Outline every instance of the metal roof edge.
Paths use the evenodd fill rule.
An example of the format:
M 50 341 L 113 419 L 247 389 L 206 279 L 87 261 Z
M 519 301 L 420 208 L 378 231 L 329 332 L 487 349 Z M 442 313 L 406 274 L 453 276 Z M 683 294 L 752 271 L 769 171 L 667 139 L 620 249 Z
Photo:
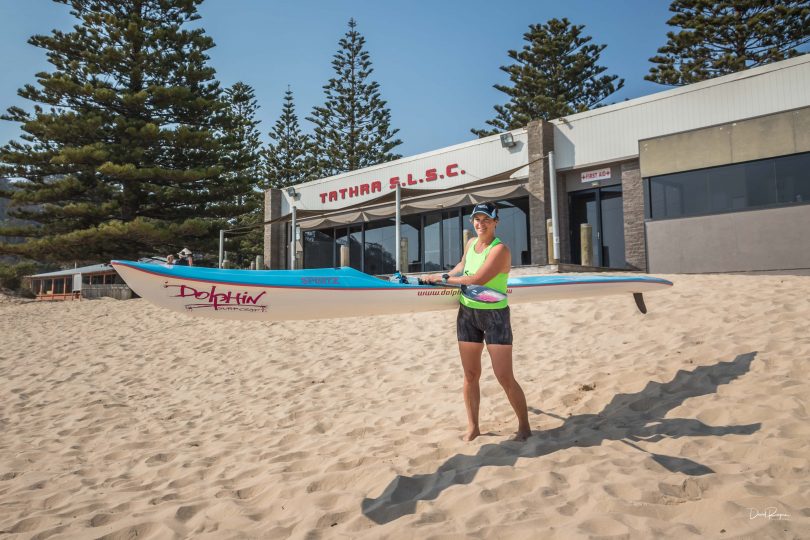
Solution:
M 572 122 L 646 104 L 652 102 L 668 99 L 713 87 L 729 84 L 740 80 L 762 76 L 774 72 L 783 70 L 810 63 L 810 53 L 802 55 L 763 66 L 759 66 L 734 73 L 676 88 L 665 90 L 644 96 L 555 119 L 548 121 L 556 126 L 560 127 Z

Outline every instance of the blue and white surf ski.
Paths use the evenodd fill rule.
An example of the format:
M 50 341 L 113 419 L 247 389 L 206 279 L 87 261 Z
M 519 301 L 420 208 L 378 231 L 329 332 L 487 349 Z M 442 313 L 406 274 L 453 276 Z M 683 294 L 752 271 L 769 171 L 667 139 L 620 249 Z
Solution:
M 136 294 L 161 307 L 195 316 L 223 319 L 272 321 L 318 319 L 423 312 L 457 308 L 460 289 L 413 284 L 392 283 L 350 268 L 298 270 L 277 270 L 257 271 L 220 269 L 112 260 L 113 267 Z M 550 274 L 512 277 L 508 282 L 508 296 L 510 305 L 560 299 L 591 297 L 620 294 L 633 294 L 640 308 L 644 312 L 641 294 L 666 288 L 672 285 L 671 281 L 646 275 L 592 276 Z

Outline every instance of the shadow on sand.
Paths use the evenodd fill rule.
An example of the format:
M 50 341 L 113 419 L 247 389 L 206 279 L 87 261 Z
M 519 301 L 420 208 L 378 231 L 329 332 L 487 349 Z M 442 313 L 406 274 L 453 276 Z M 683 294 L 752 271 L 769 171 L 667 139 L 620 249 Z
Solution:
M 667 436 L 671 438 L 736 434 L 749 435 L 760 429 L 760 423 L 734 426 L 709 426 L 695 419 L 681 418 L 665 418 L 668 412 L 682 404 L 686 399 L 715 393 L 719 385 L 728 384 L 748 372 L 756 352 L 738 355 L 733 361 L 698 367 L 691 371 L 680 371 L 667 383 L 649 382 L 642 391 L 632 394 L 617 394 L 599 414 L 583 414 L 564 418 L 562 426 L 535 434 L 524 443 L 506 442 L 482 445 L 475 456 L 457 454 L 446 461 L 432 474 L 409 476 L 397 475 L 377 499 L 363 499 L 362 513 L 378 524 L 388 523 L 405 515 L 414 513 L 417 501 L 434 499 L 450 486 L 471 483 L 480 468 L 490 466 L 513 466 L 519 458 L 534 458 L 575 447 L 599 446 L 605 441 L 620 441 L 640 451 L 650 454 L 655 461 L 670 471 L 695 476 L 715 472 L 708 467 L 688 459 L 650 453 L 629 441 L 656 442 Z M 544 413 L 534 408 L 535 413 Z

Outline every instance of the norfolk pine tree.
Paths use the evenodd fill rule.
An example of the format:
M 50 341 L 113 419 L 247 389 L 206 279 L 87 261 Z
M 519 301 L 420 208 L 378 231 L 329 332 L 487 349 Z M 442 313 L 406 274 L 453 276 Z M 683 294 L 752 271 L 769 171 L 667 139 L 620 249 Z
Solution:
M 288 87 L 283 99 L 282 113 L 269 133 L 270 141 L 262 153 L 265 182 L 262 189 L 273 188 L 282 189 L 314 178 L 311 174 L 307 157 L 311 143 L 309 137 L 301 132 L 298 118 L 295 109 L 293 93 Z M 263 253 L 263 230 L 260 226 L 264 219 L 263 205 L 259 204 L 258 210 L 240 220 L 240 225 L 245 227 L 241 233 L 234 233 L 237 251 L 251 258 Z
M 224 181 L 237 184 L 241 188 L 235 202 L 240 206 L 243 215 L 251 212 L 260 202 L 261 189 L 264 185 L 260 137 L 256 115 L 258 108 L 254 90 L 251 86 L 242 82 L 238 82 L 224 91 L 225 113 L 227 123 L 222 133 L 224 164 L 226 171 L 223 176 Z
M 18 245 L 1 244 L 0 250 L 42 260 L 83 261 L 164 253 L 186 245 L 195 250 L 214 245 L 222 220 L 240 214 L 236 198 L 251 191 L 245 183 L 223 181 L 229 163 L 222 135 L 229 125 L 220 91 L 205 51 L 215 45 L 202 29 L 187 29 L 187 24 L 198 19 L 197 5 L 203 0 L 54 0 L 69 5 L 78 22 L 72 31 L 33 36 L 28 43 L 45 50 L 53 71 L 37 73 L 37 84 L 27 84 L 17 93 L 34 103 L 33 114 L 12 106 L 2 118 L 22 124 L 22 141 L 12 141 L 0 150 L 0 176 L 22 178 L 11 195 L 14 217 L 34 221 L 36 225 L 7 228 L 0 235 L 22 236 L 28 241 Z
M 237 196 L 236 202 L 241 214 L 229 223 L 229 228 L 249 227 L 245 235 L 240 238 L 235 250 L 229 245 L 229 260 L 240 266 L 245 266 L 259 254 L 263 254 L 263 234 L 259 228 L 249 228 L 262 222 L 263 210 L 263 189 L 266 184 L 262 162 L 262 155 L 260 137 L 256 115 L 259 107 L 252 87 L 242 82 L 238 82 L 224 91 L 224 96 L 227 125 L 222 137 L 226 148 L 225 156 L 227 172 L 224 176 L 224 181 L 250 187 L 248 192 Z M 226 240 L 233 241 L 235 237 L 231 236 Z
M 264 153 L 264 163 L 268 187 L 275 188 L 282 188 L 316 178 L 310 169 L 307 157 L 312 151 L 310 138 L 301 132 L 298 118 L 295 109 L 293 92 L 288 88 L 284 96 L 282 112 L 269 134 L 271 141 L 267 146 Z
M 608 69 L 598 65 L 599 58 L 606 45 L 590 44 L 592 37 L 583 35 L 584 25 L 573 25 L 566 19 L 550 19 L 546 24 L 532 24 L 523 37 L 526 42 L 521 51 L 509 50 L 507 54 L 515 63 L 499 68 L 509 75 L 511 85 L 493 85 L 497 89 L 510 97 L 506 105 L 495 105 L 496 117 L 485 122 L 495 129 L 471 129 L 473 133 L 481 137 L 507 130 L 523 127 L 533 120 L 539 119 L 548 120 L 591 109 L 624 86 L 624 80 L 615 75 L 601 75 Z
M 810 42 L 810 3 L 805 0 L 674 0 L 668 9 L 675 14 L 666 22 L 672 27 L 681 28 L 678 32 L 667 32 L 667 45 L 658 49 L 659 54 L 649 59 L 654 65 L 645 79 L 665 85 L 686 85 L 792 57 L 799 54 L 797 47 Z
M 394 138 L 399 129 L 391 129 L 391 115 L 380 95 L 379 83 L 369 80 L 373 70 L 368 52 L 364 50 L 365 39 L 356 29 L 357 25 L 354 19 L 349 19 L 349 30 L 339 42 L 339 51 L 334 55 L 332 63 L 335 74 L 324 87 L 326 101 L 322 107 L 315 106 L 308 120 L 314 124 L 313 144 L 309 157 L 310 163 L 316 177 L 325 177 L 397 159 L 402 156 L 390 152 L 402 142 Z

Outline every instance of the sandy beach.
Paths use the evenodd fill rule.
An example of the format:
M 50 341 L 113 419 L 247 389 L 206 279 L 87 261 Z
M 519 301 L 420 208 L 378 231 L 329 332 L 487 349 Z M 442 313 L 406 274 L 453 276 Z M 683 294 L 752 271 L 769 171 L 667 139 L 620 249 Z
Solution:
M 485 357 L 481 409 L 482 436 L 470 443 L 460 440 L 466 425 L 452 311 L 410 315 L 281 323 L 222 322 L 191 318 L 157 308 L 142 300 L 40 303 L 0 298 L 0 535 L 8 539 L 278 538 L 561 539 L 810 538 L 810 276 L 673 275 L 673 288 L 646 296 L 649 314 L 638 313 L 630 295 L 514 306 L 515 371 L 528 399 L 533 435 L 525 444 L 507 441 L 517 423 Z

